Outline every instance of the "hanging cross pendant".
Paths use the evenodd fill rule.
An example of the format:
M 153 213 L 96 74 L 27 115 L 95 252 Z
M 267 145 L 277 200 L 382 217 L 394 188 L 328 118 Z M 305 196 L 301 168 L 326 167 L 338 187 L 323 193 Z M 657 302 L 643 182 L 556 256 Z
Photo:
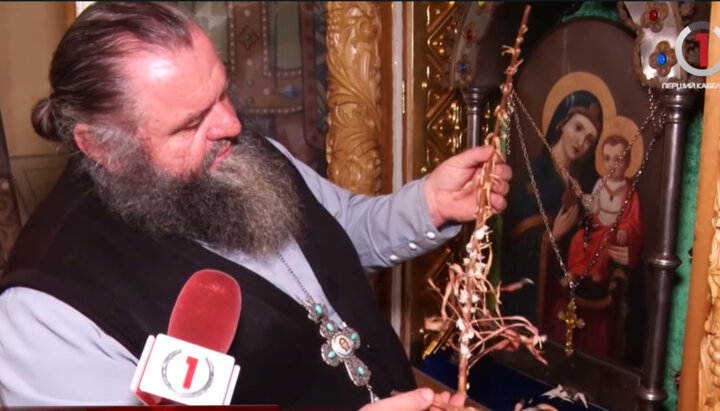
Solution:
M 309 319 L 319 324 L 319 331 L 321 336 L 325 338 L 327 342 L 322 345 L 321 350 L 321 356 L 326 363 L 332 366 L 337 366 L 343 362 L 350 378 L 356 386 L 366 386 L 369 382 L 371 373 L 367 366 L 355 355 L 355 350 L 360 348 L 360 339 L 359 335 L 356 331 L 349 327 L 340 328 L 331 320 L 327 316 L 327 308 L 323 304 L 315 303 L 307 305 Z M 371 399 L 375 401 L 375 398 L 371 390 Z
M 567 357 L 570 357 L 574 353 L 573 342 L 573 333 L 575 328 L 581 329 L 585 326 L 584 320 L 578 317 L 576 313 L 576 306 L 574 298 L 573 296 L 567 306 L 567 310 L 558 313 L 558 318 L 566 324 L 566 333 L 565 352 Z

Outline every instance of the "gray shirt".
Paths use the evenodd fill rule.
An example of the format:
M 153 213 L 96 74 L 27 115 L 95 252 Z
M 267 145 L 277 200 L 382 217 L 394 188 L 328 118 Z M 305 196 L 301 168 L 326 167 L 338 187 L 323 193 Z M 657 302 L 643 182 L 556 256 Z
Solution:
M 88 318 L 65 303 L 45 293 L 28 288 L 14 287 L 0 294 L 0 395 L 7 406 L 48 406 L 141 405 L 129 388 L 138 359 Z M 389 267 L 435 248 L 459 232 L 458 225 L 439 230 L 431 223 L 424 195 L 423 180 L 409 183 L 392 195 L 372 197 L 354 194 L 332 184 L 303 163 L 293 158 L 285 148 L 270 140 L 292 161 L 317 199 L 339 222 L 351 238 L 364 268 L 368 271 Z M 238 252 L 223 253 L 213 250 L 224 257 L 254 271 L 300 303 L 305 301 L 304 293 L 277 256 L 260 259 Z M 337 323 L 343 323 L 328 302 L 306 259 L 295 241 L 290 241 L 280 252 L 315 300 L 326 303 Z

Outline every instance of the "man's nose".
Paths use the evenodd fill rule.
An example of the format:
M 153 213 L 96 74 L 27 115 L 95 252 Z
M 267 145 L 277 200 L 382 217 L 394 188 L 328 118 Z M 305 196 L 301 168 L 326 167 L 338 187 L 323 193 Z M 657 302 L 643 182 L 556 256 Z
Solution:
M 242 126 L 237 116 L 228 99 L 224 98 L 213 110 L 211 114 L 213 117 L 206 137 L 211 140 L 215 140 L 234 137 L 240 133 Z

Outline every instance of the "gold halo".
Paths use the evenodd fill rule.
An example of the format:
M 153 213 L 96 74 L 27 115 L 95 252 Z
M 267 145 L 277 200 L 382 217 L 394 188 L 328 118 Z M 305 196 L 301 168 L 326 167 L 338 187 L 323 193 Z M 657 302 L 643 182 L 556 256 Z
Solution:
M 577 71 L 568 74 L 560 78 L 553 86 L 548 94 L 543 108 L 542 125 L 543 133 L 547 136 L 549 124 L 558 105 L 570 94 L 576 91 L 585 90 L 593 94 L 598 100 L 601 106 L 603 118 L 616 116 L 616 108 L 613 96 L 606 84 L 601 78 L 589 72 Z
M 595 155 L 595 168 L 602 177 L 607 173 L 602 156 L 602 148 L 605 140 L 612 135 L 617 135 L 625 139 L 629 144 L 632 140 L 639 132 L 638 126 L 629 118 L 622 116 L 616 116 L 608 118 L 603 123 L 603 129 L 596 148 Z M 642 136 L 639 136 L 635 141 L 628 155 L 631 156 L 629 164 L 624 176 L 631 179 L 638 171 L 641 163 L 644 151 Z

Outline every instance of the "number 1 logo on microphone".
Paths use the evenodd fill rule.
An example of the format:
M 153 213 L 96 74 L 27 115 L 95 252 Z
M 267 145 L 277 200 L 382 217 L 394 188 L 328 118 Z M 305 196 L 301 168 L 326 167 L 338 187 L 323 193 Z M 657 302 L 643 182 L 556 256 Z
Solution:
M 134 391 L 160 397 L 180 404 L 193 405 L 229 405 L 239 373 L 239 367 L 231 356 L 185 341 L 159 333 L 157 337 L 149 337 L 131 386 Z
M 162 364 L 161 375 L 165 386 L 176 394 L 184 398 L 192 398 L 197 397 L 205 393 L 213 383 L 214 375 L 214 369 L 213 364 L 209 358 L 205 357 L 203 361 L 199 362 L 198 358 L 184 354 L 182 349 L 176 349 L 166 356 Z M 198 369 L 198 362 L 200 366 Z

